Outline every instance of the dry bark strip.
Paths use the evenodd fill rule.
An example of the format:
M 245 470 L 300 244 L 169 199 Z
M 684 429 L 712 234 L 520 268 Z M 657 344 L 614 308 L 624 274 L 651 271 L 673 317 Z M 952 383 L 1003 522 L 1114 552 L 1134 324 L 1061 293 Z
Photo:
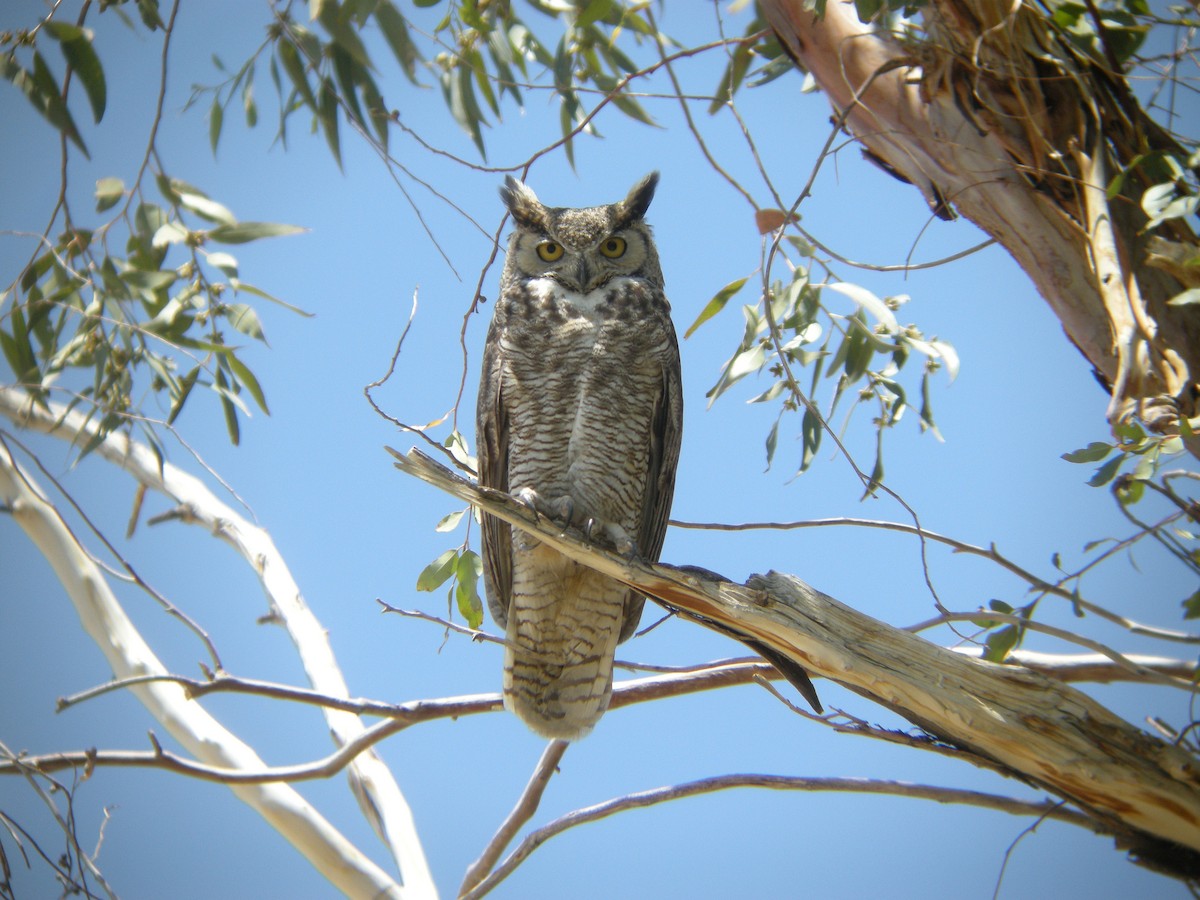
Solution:
M 958 654 L 845 606 L 788 574 L 753 575 L 744 586 L 707 573 L 627 558 L 590 546 L 501 492 L 478 487 L 415 449 L 405 455 L 391 450 L 398 468 L 538 537 L 562 553 L 644 592 L 667 607 L 710 626 L 767 647 L 812 672 L 882 704 L 945 742 L 991 759 L 1013 775 L 1076 804 L 1141 860 L 1180 877 L 1200 878 L 1200 772 L 1190 754 L 1136 728 L 1075 688 L 1020 666 L 993 664 Z

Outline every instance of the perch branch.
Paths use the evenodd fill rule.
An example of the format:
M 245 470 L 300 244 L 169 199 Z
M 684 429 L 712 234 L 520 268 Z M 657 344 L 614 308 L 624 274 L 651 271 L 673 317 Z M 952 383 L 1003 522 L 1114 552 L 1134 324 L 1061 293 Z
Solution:
M 887 707 L 946 742 L 994 760 L 1010 772 L 1079 806 L 1133 845 L 1141 856 L 1157 859 L 1182 874 L 1200 873 L 1200 774 L 1191 755 L 1135 728 L 1089 697 L 1059 681 L 1018 666 L 992 664 L 955 653 L 847 607 L 787 574 L 754 575 L 743 585 L 707 574 L 625 557 L 590 546 L 504 494 L 463 480 L 415 449 L 406 455 L 392 451 L 398 468 L 529 533 L 565 555 L 653 597 L 663 605 L 697 621 L 767 647 L 813 673 L 829 678 Z

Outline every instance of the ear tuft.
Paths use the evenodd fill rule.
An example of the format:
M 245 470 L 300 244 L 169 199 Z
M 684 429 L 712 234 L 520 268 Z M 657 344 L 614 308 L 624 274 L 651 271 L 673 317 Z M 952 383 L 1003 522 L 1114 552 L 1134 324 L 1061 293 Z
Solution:
M 624 222 L 631 222 L 643 219 L 654 196 L 659 178 L 659 173 L 655 171 L 650 173 L 632 188 L 625 199 L 621 204 Z
M 545 220 L 545 209 L 531 188 L 509 174 L 499 192 L 503 202 L 516 222 L 522 226 L 532 228 L 543 228 Z

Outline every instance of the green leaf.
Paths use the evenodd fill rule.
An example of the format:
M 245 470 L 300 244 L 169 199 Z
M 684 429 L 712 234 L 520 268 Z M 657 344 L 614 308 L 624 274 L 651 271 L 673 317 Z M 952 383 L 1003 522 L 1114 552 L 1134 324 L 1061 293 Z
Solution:
M 172 270 L 143 271 L 134 269 L 130 269 L 121 274 L 125 284 L 141 290 L 156 291 L 168 288 L 178 280 L 178 273 Z
M 766 456 L 766 469 L 770 469 L 777 446 L 778 431 L 780 420 L 778 417 L 773 424 L 768 434 L 765 442 Z
M 1115 487 L 1115 494 L 1118 500 L 1122 505 L 1127 506 L 1135 504 L 1140 501 L 1144 495 L 1145 487 L 1145 482 L 1140 479 L 1124 479 Z
M 820 418 L 811 407 L 806 407 L 802 420 L 802 458 L 799 472 L 807 470 L 819 449 L 823 433 L 823 429 Z
M 457 607 L 471 629 L 478 629 L 482 623 L 483 615 L 483 607 L 477 589 L 478 582 L 483 570 L 482 560 L 476 552 L 468 550 L 460 554 L 456 567 L 456 595 Z
M 360 79 L 360 72 L 365 73 L 365 68 L 358 64 L 348 52 L 342 47 L 335 45 L 332 49 L 332 57 L 335 76 L 341 91 L 341 96 L 347 107 L 349 117 L 365 128 L 366 122 L 358 96 L 357 84 Z
M 235 257 L 230 254 L 218 251 L 214 251 L 207 254 L 205 258 L 208 263 L 221 271 L 228 277 L 232 279 L 236 279 L 238 274 L 238 263 Z
M 306 65 L 296 45 L 282 37 L 278 42 L 277 55 L 294 86 L 307 105 L 313 110 L 317 111 L 317 104 L 316 97 L 307 79 Z
M 265 238 L 291 235 L 306 231 L 303 227 L 280 223 L 254 222 L 242 222 L 231 225 L 222 225 L 207 232 L 209 238 L 220 243 L 231 244 L 241 244 Z
M 615 5 L 614 0 L 590 0 L 579 13 L 575 22 L 575 27 L 581 29 L 609 15 L 614 9 Z
M 1109 483 L 1115 476 L 1125 458 L 1123 454 L 1119 454 L 1107 462 L 1102 466 L 1096 470 L 1091 479 L 1087 482 L 1090 486 L 1097 487 L 1101 487 Z
M 867 485 L 861 499 L 865 499 L 870 496 L 874 495 L 884 479 L 883 449 L 883 430 L 882 428 L 877 431 L 877 446 L 875 462 Z
M 391 115 L 374 81 L 368 74 L 364 73 L 366 77 L 362 83 L 362 94 L 371 126 L 374 130 L 384 150 L 388 150 L 389 138 L 389 128 Z
M 39 111 L 55 128 L 65 135 L 89 158 L 91 158 L 68 109 L 64 98 L 60 95 L 56 79 L 41 54 L 35 51 L 33 60 L 34 68 L 31 75 L 23 69 L 17 68 L 28 77 L 27 84 L 13 80 L 15 84 L 23 90 Z
M 251 128 L 256 126 L 258 118 L 258 111 L 254 96 L 254 74 L 255 70 L 252 65 L 247 71 L 247 76 L 242 88 L 242 97 L 243 105 L 247 126 Z
M 237 415 L 237 404 L 235 395 L 228 389 L 228 383 L 222 368 L 218 367 L 216 373 L 216 382 L 211 386 L 219 395 L 228 434 L 233 445 L 237 446 L 240 442 L 240 428 Z
M 744 277 L 728 284 L 718 291 L 705 306 L 696 319 L 684 334 L 685 340 L 703 324 L 721 311 L 732 297 L 738 293 L 748 280 Z
M 265 337 L 258 314 L 253 308 L 245 304 L 231 304 L 223 308 L 223 315 L 236 330 L 246 335 L 266 343 Z
M 416 74 L 416 66 L 421 57 L 409 34 L 406 21 L 390 0 L 382 0 L 376 8 L 374 16 L 394 56 L 411 83 L 417 83 Z
M 1184 609 L 1184 619 L 1187 620 L 1200 618 L 1200 589 L 1181 602 Z
M 224 110 L 215 96 L 214 100 L 209 112 L 209 132 L 210 148 L 215 157 L 223 124 Z
M 638 102 L 618 89 L 619 82 L 614 78 L 600 72 L 592 72 L 591 76 L 597 87 L 604 91 L 612 102 L 626 115 L 641 123 L 657 127 L 657 123 L 644 109 Z
M 166 425 L 171 425 L 182 410 L 196 382 L 201 371 L 200 366 L 196 366 L 179 380 L 178 392 L 174 396 L 173 403 L 166 420 Z
M 45 23 L 45 30 L 58 41 L 64 57 L 82 84 L 87 95 L 93 114 L 95 123 L 99 123 L 103 117 L 106 106 L 106 83 L 102 65 L 93 47 L 90 32 L 78 26 L 54 20 Z
M 457 527 L 467 510 L 464 509 L 453 512 L 443 517 L 435 527 L 435 531 L 443 533 L 452 531 Z
M 320 123 L 328 145 L 339 168 L 343 168 L 340 147 L 337 93 L 330 78 L 324 78 L 321 83 L 319 103 L 317 109 L 317 117 Z
M 165 26 L 159 14 L 158 4 L 158 0 L 137 0 L 136 4 L 143 22 L 147 28 L 153 31 L 157 29 L 165 29 Z
M 738 353 L 731 362 L 727 371 L 730 384 L 753 372 L 760 370 L 765 362 L 765 346 L 761 343 L 755 343 L 754 345 Z
M 264 414 L 270 415 L 270 411 L 260 384 L 250 369 L 233 353 L 228 353 L 225 358 L 238 381 L 250 394 Z
M 358 34 L 347 19 L 343 18 L 335 3 L 326 2 L 321 5 L 317 18 L 333 39 L 335 46 L 345 51 L 360 65 L 366 67 L 370 66 L 370 58 Z
M 125 195 L 125 184 L 120 178 L 112 177 L 97 179 L 95 194 L 97 212 L 103 212 L 118 204 Z
M 983 656 L 985 660 L 995 663 L 1003 663 L 1012 649 L 1018 644 L 1020 635 L 1019 630 L 1016 625 L 1007 625 L 990 634 L 987 640 Z
M 230 210 L 223 205 L 205 196 L 185 192 L 179 194 L 179 204 L 206 219 L 220 224 L 233 226 L 237 224 L 236 218 Z
M 1106 457 L 1113 449 L 1112 445 L 1102 442 L 1091 442 L 1088 446 L 1068 453 L 1062 454 L 1061 458 L 1072 463 L 1085 463 L 1098 462 Z
M 250 284 L 231 277 L 231 286 L 238 292 L 244 291 L 281 306 L 292 312 L 308 318 L 314 317 L 314 313 L 309 312 L 286 302 Z
M 898 323 L 894 314 L 884 301 L 867 289 L 857 285 L 843 282 L 826 285 L 828 289 L 842 294 L 850 299 L 862 309 L 867 311 L 891 333 L 898 331 Z
M 444 552 L 425 567 L 419 575 L 416 584 L 416 589 L 420 591 L 433 591 L 446 582 L 456 571 L 459 553 L 455 548 Z
M 0 345 L 12 371 L 18 382 L 28 385 L 40 384 L 41 378 L 38 368 L 35 353 L 27 330 L 25 317 L 20 306 L 13 306 L 9 317 L 11 334 L 0 329 Z

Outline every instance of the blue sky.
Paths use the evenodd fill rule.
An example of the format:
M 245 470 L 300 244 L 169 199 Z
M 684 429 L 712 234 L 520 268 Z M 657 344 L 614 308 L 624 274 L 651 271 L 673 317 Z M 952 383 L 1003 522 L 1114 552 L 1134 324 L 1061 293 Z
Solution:
M 307 320 L 265 303 L 258 306 L 271 347 L 248 346 L 244 358 L 262 381 L 273 413 L 243 423 L 241 447 L 230 447 L 216 401 L 197 395 L 178 423 L 192 446 L 239 494 L 273 536 L 316 614 L 328 629 L 353 694 L 397 701 L 498 689 L 501 653 L 413 620 L 381 616 L 375 599 L 444 615 L 446 596 L 413 590 L 423 565 L 463 538 L 433 532 L 456 502 L 395 471 L 382 447 L 414 443 L 369 409 L 361 389 L 384 373 L 417 291 L 420 307 L 393 379 L 376 397 L 389 414 L 413 424 L 435 420 L 454 405 L 462 369 L 458 333 L 490 245 L 474 227 L 418 185 L 404 181 L 461 278 L 454 278 L 380 161 L 345 129 L 343 173 L 302 114 L 292 118 L 287 150 L 272 142 L 274 107 L 265 67 L 258 78 L 262 122 L 249 131 L 231 114 L 214 161 L 202 107 L 182 112 L 191 84 L 218 81 L 210 53 L 235 66 L 263 40 L 263 6 L 224 0 L 182 7 L 159 146 L 167 171 L 204 189 L 243 219 L 292 222 L 310 229 L 300 236 L 233 248 L 245 279 L 316 315 Z M 932 397 L 944 443 L 918 433 L 915 413 L 887 436 L 887 484 L 917 510 L 926 527 L 999 550 L 1047 578 L 1052 552 L 1078 564 L 1086 541 L 1130 532 L 1105 493 L 1085 485 L 1089 470 L 1062 462 L 1059 454 L 1103 438 L 1106 398 L 1025 276 L 994 246 L 952 266 L 900 275 L 837 268 L 840 276 L 884 295 L 911 294 L 899 316 L 956 346 L 963 365 L 953 384 L 939 374 Z M 730 896 L 991 896 L 1008 847 L 1032 822 L 990 812 L 878 797 L 733 791 L 634 812 L 553 839 L 494 894 L 499 897 Z M 632 791 L 728 772 L 880 777 L 1036 796 L 1016 785 L 947 761 L 844 737 L 797 718 L 760 688 L 747 687 L 615 711 L 566 755 L 536 821 Z M 99 771 L 75 796 L 82 834 L 95 835 L 103 806 L 112 807 L 99 864 L 121 897 L 333 896 L 333 888 L 228 790 L 155 772 Z M 756 269 L 760 244 L 748 205 L 711 172 L 669 101 L 646 101 L 665 128 L 644 128 L 610 113 L 598 120 L 603 139 L 578 140 L 574 173 L 559 153 L 539 160 L 528 182 L 551 205 L 592 205 L 616 200 L 649 169 L 663 172 L 651 213 L 680 335 L 717 288 Z M 730 522 L 857 516 L 906 520 L 890 499 L 859 502 L 861 486 L 827 441 L 813 470 L 797 478 L 799 420 L 784 420 L 774 467 L 765 473 L 763 442 L 776 410 L 743 402 L 768 386 L 750 377 L 707 409 L 705 395 L 742 332 L 737 302 L 682 344 L 686 415 L 674 518 Z M 0 739 L 12 749 L 144 748 L 151 719 L 131 696 L 110 695 L 55 715 L 55 698 L 108 680 L 110 673 L 47 569 L 12 522 L 0 516 Z M 51 442 L 29 441 L 144 577 L 210 630 L 231 672 L 248 677 L 305 683 L 285 633 L 254 621 L 267 610 L 252 571 L 208 534 L 175 523 L 146 527 L 122 541 L 134 489 L 118 472 Z M 512 716 L 499 714 L 414 728 L 379 747 L 408 796 L 440 889 L 449 896 L 525 784 L 543 745 Z M 705 566 L 737 579 L 772 568 L 793 573 L 841 601 L 898 626 L 933 615 L 915 539 L 845 528 L 738 534 L 670 529 L 662 559 Z M 825 165 L 802 214 L 805 227 L 847 257 L 879 264 L 938 259 L 981 241 L 969 223 L 932 221 L 921 198 L 845 148 Z M 158 41 L 92 13 L 111 98 L 103 124 L 85 132 L 93 160 L 74 159 L 69 182 L 76 217 L 89 218 L 94 180 L 112 174 L 132 181 L 152 110 Z M 1045 822 L 1012 852 L 1000 894 L 1095 896 L 1183 896 L 1179 887 L 1128 865 L 1107 840 Z M 7 284 L 32 249 L 23 232 L 40 231 L 57 190 L 57 141 L 16 90 L 0 87 L 0 280 Z M 801 188 L 829 131 L 829 107 L 793 74 L 740 97 L 739 107 L 785 197 Z M 1148 547 L 1084 582 L 1089 598 L 1139 619 L 1172 627 L 1192 584 Z M 273 764 L 303 762 L 330 750 L 319 715 L 253 699 L 218 697 L 207 706 Z M 468 171 L 394 135 L 393 154 L 493 232 L 501 216 L 500 174 Z M 1022 584 L 988 563 L 933 550 L 929 570 L 944 604 L 955 611 L 1024 598 Z M 549 94 L 534 92 L 487 136 L 490 165 L 514 165 L 557 136 L 557 110 Z M 432 143 L 474 160 L 471 142 L 449 119 L 437 88 L 418 91 L 381 65 L 381 87 L 404 121 Z M 674 620 L 621 648 L 619 658 L 681 665 L 742 653 L 739 644 Z M 121 587 L 119 594 L 157 652 L 179 672 L 194 674 L 203 649 L 143 595 Z M 382 865 L 387 858 L 339 777 L 300 791 Z M 1187 722 L 1185 695 L 1106 687 L 1090 692 L 1135 722 L 1150 714 Z M 696 114 L 721 162 L 766 198 L 735 126 Z M 0 779 L 0 811 L 46 835 L 43 809 L 25 784 Z M 489 304 L 467 324 L 468 377 L 459 419 L 468 433 Z M 890 713 L 823 681 L 816 684 L 826 706 L 901 728 Z M 661 27 L 684 38 L 714 33 L 710 20 L 676 4 L 663 12 Z M 845 442 L 868 470 L 874 441 L 865 409 L 849 423 Z M 687 90 L 710 91 L 718 74 L 711 62 L 680 65 Z M 19 896 L 46 895 L 45 877 L 25 873 L 6 842 Z M 29 22 L 42 5 L 25 0 L 0 9 L 0 30 Z M 1133 651 L 1148 648 L 1112 629 L 1084 624 L 1096 638 Z M 1068 610 L 1045 605 L 1046 622 L 1078 625 Z M 172 446 L 171 460 L 195 472 L 185 448 Z M 489 271 L 483 293 L 494 296 L 500 266 Z

